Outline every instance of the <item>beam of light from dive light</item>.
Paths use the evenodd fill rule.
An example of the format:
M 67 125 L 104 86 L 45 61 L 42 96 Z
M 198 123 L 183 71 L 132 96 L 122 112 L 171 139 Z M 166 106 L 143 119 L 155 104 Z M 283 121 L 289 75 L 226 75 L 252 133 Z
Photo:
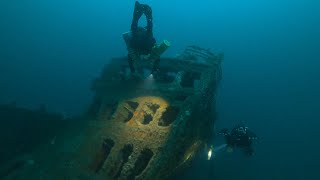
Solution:
M 211 158 L 216 156 L 216 154 L 224 150 L 227 146 L 227 144 L 223 144 L 219 146 L 215 148 L 214 148 L 211 146 L 208 152 L 208 158 L 206 159 L 211 160 Z
M 154 87 L 154 78 L 153 74 L 150 74 L 150 75 L 146 77 L 143 84 L 145 85 L 143 85 L 145 89 L 153 89 Z
M 153 82 L 154 81 L 154 77 L 153 74 L 150 74 L 146 79 L 147 82 Z

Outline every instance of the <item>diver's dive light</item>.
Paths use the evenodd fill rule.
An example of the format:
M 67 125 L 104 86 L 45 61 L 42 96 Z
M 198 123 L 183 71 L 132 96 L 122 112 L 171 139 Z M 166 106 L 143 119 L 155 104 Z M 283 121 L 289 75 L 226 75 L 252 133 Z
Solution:
M 227 144 L 223 144 L 221 145 L 214 148 L 213 148 L 212 144 L 210 147 L 208 151 L 207 160 L 210 160 L 216 156 L 216 154 L 220 152 L 225 150 L 227 148 Z
M 213 151 L 213 146 L 211 145 L 208 152 L 208 156 L 207 160 L 211 160 L 212 155 Z

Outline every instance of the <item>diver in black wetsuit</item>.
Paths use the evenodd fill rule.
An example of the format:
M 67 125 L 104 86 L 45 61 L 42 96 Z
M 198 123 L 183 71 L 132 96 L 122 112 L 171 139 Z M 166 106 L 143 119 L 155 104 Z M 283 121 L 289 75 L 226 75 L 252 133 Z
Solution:
M 128 50 L 128 62 L 130 67 L 131 73 L 135 73 L 135 62 L 140 59 L 140 55 L 149 55 L 149 59 L 152 63 L 151 74 L 157 71 L 160 60 L 160 55 L 170 46 L 169 42 L 165 41 L 159 45 L 156 44 L 156 41 L 153 35 L 153 23 L 152 10 L 150 6 L 145 4 L 141 4 L 136 0 L 130 32 L 122 34 L 124 39 Z M 142 15 L 145 15 L 147 22 L 146 28 L 138 26 L 138 22 Z
M 226 141 L 227 147 L 227 151 L 233 151 L 234 148 L 240 148 L 244 150 L 245 154 L 250 156 L 254 155 L 253 143 L 259 139 L 256 134 L 249 130 L 248 127 L 243 126 L 239 125 L 232 129 L 230 133 L 228 129 L 225 129 L 227 128 L 221 130 L 219 133 L 219 134 L 224 136 Z

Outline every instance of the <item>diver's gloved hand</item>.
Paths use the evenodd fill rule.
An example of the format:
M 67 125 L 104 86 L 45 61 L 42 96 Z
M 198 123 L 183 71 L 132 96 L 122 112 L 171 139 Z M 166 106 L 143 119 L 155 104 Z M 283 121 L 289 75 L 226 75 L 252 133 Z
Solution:
M 217 155 L 218 154 L 224 151 L 226 151 L 227 145 L 228 144 L 224 144 L 214 147 L 211 145 L 208 151 L 208 157 L 207 159 L 209 160 L 214 159 Z
M 151 63 L 152 65 L 151 74 L 153 74 L 153 75 L 158 73 L 160 71 L 159 66 L 160 61 L 160 57 L 156 59 L 150 59 L 152 60 L 148 59 L 153 63 Z
M 159 68 L 152 68 L 151 73 L 151 75 L 155 75 L 159 72 Z

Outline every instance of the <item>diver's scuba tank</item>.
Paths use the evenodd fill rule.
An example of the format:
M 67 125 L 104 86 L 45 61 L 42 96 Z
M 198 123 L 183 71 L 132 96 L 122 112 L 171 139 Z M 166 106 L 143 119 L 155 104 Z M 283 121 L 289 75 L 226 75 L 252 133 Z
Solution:
M 149 59 L 154 60 L 160 58 L 160 57 L 171 45 L 169 41 L 165 40 L 164 40 L 159 44 L 157 46 L 157 44 L 153 46 L 150 54 Z
M 153 46 L 150 54 L 148 59 L 150 60 L 152 68 L 151 74 L 152 74 L 157 71 L 158 71 L 159 61 L 160 61 L 160 57 L 170 46 L 170 42 L 166 40 L 163 40 L 158 46 L 157 44 Z

